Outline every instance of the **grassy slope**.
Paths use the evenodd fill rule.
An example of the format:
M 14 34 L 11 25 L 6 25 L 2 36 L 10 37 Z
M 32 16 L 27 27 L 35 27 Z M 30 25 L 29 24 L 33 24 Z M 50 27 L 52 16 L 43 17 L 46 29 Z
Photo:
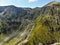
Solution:
M 58 41 L 59 40 L 58 36 L 59 38 L 59 33 L 60 31 L 54 31 L 54 29 L 60 26 L 59 24 L 58 26 L 55 22 L 55 19 L 50 19 L 54 17 L 55 18 L 56 17 L 57 19 L 57 16 L 53 15 L 55 16 L 48 15 L 44 15 L 46 16 L 41 16 L 36 19 L 35 23 L 35 27 L 29 39 L 29 41 L 24 45 L 38 45 L 40 43 L 46 44 L 47 45 L 49 43 L 53 43 L 54 41 Z M 53 28 L 51 32 L 50 26 Z M 51 21 L 53 22 L 50 22 Z
M 47 45 L 51 43 L 58 42 L 60 42 L 60 37 L 59 39 L 60 35 L 60 27 L 59 14 L 55 13 L 57 14 L 51 15 L 46 14 L 39 17 L 35 20 L 35 28 L 33 30 L 28 42 L 23 45 L 39 45 L 37 44 L 42 43 L 46 45 Z M 60 6 L 56 6 L 57 9 L 56 9 L 59 13 L 60 9 L 59 11 L 60 7 Z M 55 2 L 54 2 L 53 4 L 59 4 Z M 51 6 L 52 6 L 52 4 L 48 5 Z M 58 20 L 57 21 L 57 19 L 58 19 Z

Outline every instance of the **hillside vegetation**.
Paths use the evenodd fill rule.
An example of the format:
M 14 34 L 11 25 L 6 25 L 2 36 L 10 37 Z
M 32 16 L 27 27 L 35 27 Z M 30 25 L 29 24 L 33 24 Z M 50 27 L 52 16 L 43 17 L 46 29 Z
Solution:
M 50 9 L 49 10 L 47 10 L 48 8 L 46 6 L 45 11 L 42 9 L 44 13 L 44 14 L 42 13 L 42 15 L 39 16 L 35 21 L 35 26 L 31 34 L 30 38 L 29 38 L 29 41 L 23 45 L 39 45 L 39 43 L 42 43 L 43 45 L 49 45 L 55 43 L 55 42 L 60 42 L 60 10 L 59 9 L 60 9 L 60 4 L 55 4 L 55 2 L 54 2 L 54 6 L 51 7 L 51 5 L 50 5 Z M 45 13 L 46 11 L 48 11 L 48 13 Z M 51 9 L 51 11 L 49 12 L 49 10 Z M 56 10 L 54 11 L 54 10 Z M 56 12 L 55 12 L 56 11 Z
M 35 9 L 29 8 L 20 8 L 22 7 L 19 8 L 12 5 L 10 6 L 3 6 L 5 7 L 1 6 L 0 9 L 0 45 L 40 45 L 41 44 L 46 45 L 50 45 L 57 42 L 59 43 L 60 41 L 60 2 L 56 2 L 54 1 L 52 2 L 51 2 L 44 6 L 40 8 L 39 7 L 33 8 Z

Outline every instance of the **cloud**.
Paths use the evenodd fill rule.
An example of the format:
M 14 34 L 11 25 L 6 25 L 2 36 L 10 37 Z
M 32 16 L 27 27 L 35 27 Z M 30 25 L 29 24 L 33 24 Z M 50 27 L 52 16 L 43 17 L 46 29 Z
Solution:
M 29 2 L 30 3 L 38 1 L 39 0 L 28 0 Z

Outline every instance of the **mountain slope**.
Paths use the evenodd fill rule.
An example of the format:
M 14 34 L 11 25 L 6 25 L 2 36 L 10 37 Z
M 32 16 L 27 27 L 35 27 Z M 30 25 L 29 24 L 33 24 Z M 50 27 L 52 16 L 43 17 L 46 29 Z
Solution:
M 51 6 L 56 4 L 60 4 L 60 2 L 53 1 L 49 3 L 45 6 Z
M 34 16 L 35 14 L 34 12 L 38 11 L 37 9 L 36 10 L 35 9 L 31 9 L 31 8 L 21 8 L 21 7 L 16 7 L 16 6 L 10 5 L 10 6 L 0 6 L 0 43 L 2 45 L 4 42 L 9 42 L 10 40 L 13 40 L 13 38 L 17 38 L 19 34 L 20 35 L 20 33 L 22 32 L 22 34 L 28 24 L 30 24 L 30 22 L 32 22 L 34 18 L 35 19 L 37 17 L 37 13 L 36 13 L 36 16 Z M 30 21 L 27 21 L 27 20 L 30 20 Z M 18 38 L 18 40 L 21 38 Z M 25 36 L 23 37 L 24 38 Z M 17 30 L 19 30 L 17 31 Z M 29 27 L 30 28 L 30 27 Z M 17 36 L 16 35 L 17 35 Z M 16 37 L 15 36 L 16 36 Z M 5 40 L 6 39 L 6 40 Z M 15 39 L 16 40 L 16 39 Z M 18 42 L 18 41 L 17 42 Z M 9 44 L 8 45 L 9 45 Z
M 8 26 L 7 28 L 12 29 L 13 28 L 13 30 L 17 29 L 17 27 L 19 27 L 22 22 L 23 19 L 29 19 L 32 20 L 38 16 L 34 16 L 34 11 L 33 10 L 35 10 L 35 9 L 31 9 L 31 8 L 21 8 L 21 7 L 16 7 L 16 6 L 10 5 L 10 6 L 0 6 L 0 22 L 3 22 L 4 23 L 4 25 Z M 11 28 L 9 28 L 9 25 Z M 5 24 L 5 23 L 7 23 Z M 14 28 L 16 28 L 14 29 Z M 37 14 L 36 15 L 37 15 Z M 6 24 L 7 24 L 7 25 Z M 8 30 L 8 29 L 7 30 Z M 1 33 L 1 32 L 0 33 Z
M 54 3 L 54 4 L 52 3 L 52 5 L 50 5 L 50 3 L 48 5 L 50 5 L 50 6 L 46 6 L 46 7 L 41 8 L 41 10 L 44 10 L 40 13 L 40 16 L 35 20 L 35 28 L 33 30 L 29 39 L 29 41 L 26 43 L 22 45 L 39 45 L 41 43 L 45 45 L 49 45 L 56 42 L 60 42 L 60 18 L 59 17 L 60 17 L 60 10 L 59 9 L 60 9 L 60 4 L 57 4 L 58 2 L 56 4 Z M 53 5 L 55 5 L 53 6 Z M 56 11 L 56 12 L 55 12 Z
M 55 2 L 55 1 L 51 2 L 50 3 L 40 8 L 39 7 L 36 7 L 37 8 L 31 9 L 31 8 L 20 8 L 20 7 L 16 7 L 12 5 L 11 6 L 4 6 L 4 7 L 0 7 L 1 10 L 0 10 L 0 23 L 1 25 L 0 25 L 0 36 L 3 35 L 4 36 L 5 33 L 7 36 L 6 37 L 3 37 L 4 39 L 1 39 L 1 37 L 0 37 L 0 41 L 2 40 L 2 42 L 4 42 L 4 44 L 3 45 L 19 45 L 22 44 L 22 45 L 40 45 L 41 42 L 43 45 L 49 45 L 56 42 L 60 42 L 60 2 Z M 6 39 L 6 37 L 9 37 L 7 42 L 6 41 L 4 42 L 4 39 Z M 17 30 L 19 31 L 16 33 Z M 11 36 L 11 33 L 13 36 Z M 12 37 L 11 39 L 10 36 Z M 16 35 L 15 35 L 16 34 Z M 9 36 L 10 35 L 10 36 Z M 16 41 L 17 40 L 17 41 Z

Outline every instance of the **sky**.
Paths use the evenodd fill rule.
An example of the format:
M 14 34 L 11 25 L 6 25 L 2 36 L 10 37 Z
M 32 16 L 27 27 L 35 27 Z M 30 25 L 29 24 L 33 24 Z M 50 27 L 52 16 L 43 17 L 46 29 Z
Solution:
M 31 7 L 29 8 L 41 7 L 49 3 L 50 2 L 54 1 L 52 0 L 0 0 L 0 6 L 3 6 L 14 5 L 18 7 Z M 60 0 L 55 0 L 58 1 L 60 2 Z

